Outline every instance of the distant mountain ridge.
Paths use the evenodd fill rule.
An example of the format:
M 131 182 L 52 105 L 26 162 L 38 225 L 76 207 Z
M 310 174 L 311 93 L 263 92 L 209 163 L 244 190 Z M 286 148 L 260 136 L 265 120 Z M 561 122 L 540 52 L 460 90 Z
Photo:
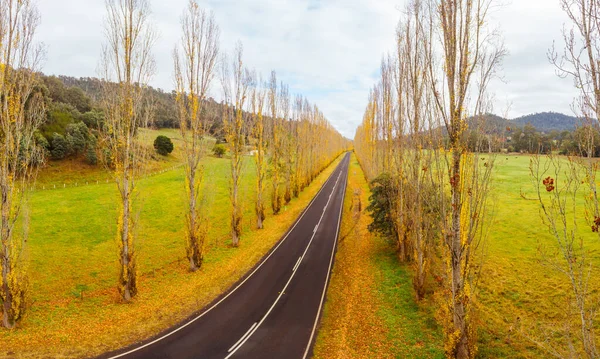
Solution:
M 580 120 L 576 117 L 571 116 L 560 113 L 550 112 L 543 112 L 519 117 L 509 121 L 511 123 L 520 127 L 524 127 L 525 125 L 530 124 L 535 127 L 538 131 L 545 132 L 549 132 L 554 130 L 561 131 L 574 131 L 579 124 L 580 126 Z
M 529 124 L 536 128 L 538 132 L 565 131 L 574 131 L 579 126 L 581 121 L 576 117 L 554 112 L 542 112 L 523 116 L 513 119 L 508 119 L 492 114 L 485 115 L 485 122 L 483 126 L 487 132 L 495 132 L 502 133 L 508 128 L 522 128 Z M 479 127 L 480 120 L 473 118 L 469 120 L 469 128 Z

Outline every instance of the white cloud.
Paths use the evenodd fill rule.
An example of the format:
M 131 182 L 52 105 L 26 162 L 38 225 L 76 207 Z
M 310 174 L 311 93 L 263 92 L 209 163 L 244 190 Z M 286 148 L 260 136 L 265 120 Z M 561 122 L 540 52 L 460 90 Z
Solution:
M 300 92 L 318 105 L 336 128 L 346 136 L 352 138 L 356 127 L 361 122 L 370 87 L 375 83 L 381 56 L 394 48 L 394 33 L 404 0 L 204 0 L 200 6 L 213 10 L 221 30 L 221 48 L 229 52 L 239 38 L 244 44 L 246 64 L 268 77 L 271 70 L 277 71 L 279 79 L 289 84 L 293 93 Z M 568 112 L 574 92 L 570 81 L 558 79 L 546 58 L 546 52 L 554 39 L 560 40 L 560 30 L 565 20 L 560 10 L 558 0 L 515 0 L 509 5 L 495 14 L 496 21 L 500 23 L 506 39 L 506 44 L 511 53 L 503 66 L 506 83 L 496 82 L 493 87 L 499 100 L 495 110 L 502 112 L 506 99 L 512 103 L 509 115 L 516 116 L 538 111 L 550 110 Z M 37 0 L 43 18 L 38 37 L 48 46 L 48 59 L 44 69 L 46 73 L 76 76 L 95 76 L 103 38 L 104 0 Z M 187 0 L 158 1 L 151 0 L 154 20 L 161 36 L 155 48 L 158 70 L 152 84 L 167 90 L 172 89 L 172 50 L 179 37 L 179 20 Z

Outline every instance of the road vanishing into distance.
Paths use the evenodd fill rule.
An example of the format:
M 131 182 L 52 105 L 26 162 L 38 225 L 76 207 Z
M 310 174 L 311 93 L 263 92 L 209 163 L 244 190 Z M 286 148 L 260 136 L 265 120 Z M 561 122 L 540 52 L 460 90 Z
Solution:
M 297 221 L 289 231 L 257 266 L 229 291 L 212 303 L 201 313 L 148 341 L 101 357 L 105 359 L 128 358 L 208 358 L 269 358 L 302 359 L 311 357 L 318 324 L 324 303 L 326 291 L 333 262 L 342 214 L 350 155 L 346 154 L 341 162 Z

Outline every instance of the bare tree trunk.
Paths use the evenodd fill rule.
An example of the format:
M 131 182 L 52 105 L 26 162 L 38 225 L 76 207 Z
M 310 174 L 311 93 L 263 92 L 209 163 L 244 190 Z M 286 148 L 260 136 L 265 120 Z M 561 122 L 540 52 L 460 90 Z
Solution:
M 467 298 L 464 292 L 464 288 L 462 266 L 463 257 L 462 248 L 461 225 L 460 220 L 462 203 L 460 187 L 461 179 L 461 152 L 455 146 L 452 154 L 451 191 L 452 200 L 451 204 L 452 208 L 452 230 L 450 243 L 452 282 L 451 286 L 452 290 L 452 295 L 453 317 L 454 327 L 458 337 L 455 348 L 456 358 L 463 359 L 470 358 L 468 339 L 468 335 L 466 325 L 466 313 L 464 303 Z
M 196 207 L 197 203 L 197 196 L 195 182 L 196 184 L 196 173 L 197 169 L 195 167 L 191 167 L 188 176 L 188 191 L 189 195 L 188 199 L 189 211 L 187 215 L 188 217 L 188 223 L 189 247 L 188 251 L 189 267 L 190 271 L 194 272 L 201 267 L 203 260 L 202 246 L 199 242 L 198 233 L 198 216 Z
M 241 217 L 239 212 L 238 193 L 238 178 L 236 172 L 232 176 L 233 180 L 232 191 L 232 207 L 233 207 L 231 219 L 232 233 L 232 244 L 234 247 L 238 247 L 240 238 L 241 230 Z
M 129 181 L 126 174 L 124 174 L 123 183 L 123 188 L 121 200 L 123 206 L 121 220 L 122 226 L 120 235 L 122 247 L 121 256 L 121 272 L 120 276 L 121 280 L 121 295 L 126 302 L 130 301 L 137 293 L 136 280 L 136 271 L 131 230 L 131 213 L 130 202 Z
M 11 314 L 11 306 L 13 302 L 13 295 L 8 285 L 9 281 L 9 276 L 11 271 L 10 252 L 11 248 L 8 240 L 11 236 L 9 224 L 10 208 L 8 200 L 8 190 L 2 185 L 2 206 L 1 211 L 2 219 L 2 231 L 1 235 L 2 243 L 2 282 L 3 318 L 3 327 L 10 329 L 14 328 L 14 319 Z
M 9 253 L 11 249 L 8 240 L 11 236 L 9 224 L 10 206 L 8 199 L 8 189 L 4 186 L 1 187 L 2 195 L 1 211 L 2 219 L 2 231 L 1 235 L 2 243 L 2 282 L 3 318 L 3 327 L 10 329 L 14 327 L 14 321 L 11 315 L 11 305 L 13 302 L 12 293 L 8 285 L 9 281 L 8 277 L 11 270 L 11 265 Z

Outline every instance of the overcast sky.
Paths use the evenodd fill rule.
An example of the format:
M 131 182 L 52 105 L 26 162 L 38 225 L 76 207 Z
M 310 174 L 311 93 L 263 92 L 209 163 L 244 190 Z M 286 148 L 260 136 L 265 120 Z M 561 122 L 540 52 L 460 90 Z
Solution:
M 221 30 L 221 49 L 230 53 L 238 39 L 244 43 L 246 64 L 267 77 L 272 69 L 277 72 L 279 79 L 289 84 L 292 93 L 302 93 L 319 106 L 333 125 L 346 137 L 353 138 L 355 129 L 361 122 L 369 91 L 377 79 L 381 55 L 394 47 L 395 28 L 406 0 L 200 0 L 201 6 L 213 10 Z M 510 0 L 509 4 L 493 15 L 504 35 L 506 45 L 510 53 L 503 65 L 504 82 L 496 81 L 492 86 L 497 100 L 494 111 L 502 115 L 509 109 L 508 115 L 512 118 L 536 112 L 553 111 L 571 114 L 570 105 L 575 94 L 571 80 L 557 78 L 545 55 L 555 39 L 561 46 L 561 28 L 567 22 L 559 6 L 559 0 Z M 103 41 L 102 25 L 105 11 L 103 0 L 36 0 L 43 18 L 37 37 L 47 46 L 47 60 L 43 69 L 45 73 L 80 77 L 97 76 L 98 59 Z M 172 73 L 172 50 L 180 35 L 179 19 L 188 0 L 151 0 L 154 21 L 161 36 L 154 49 L 158 70 L 151 84 L 169 91 L 173 88 Z

